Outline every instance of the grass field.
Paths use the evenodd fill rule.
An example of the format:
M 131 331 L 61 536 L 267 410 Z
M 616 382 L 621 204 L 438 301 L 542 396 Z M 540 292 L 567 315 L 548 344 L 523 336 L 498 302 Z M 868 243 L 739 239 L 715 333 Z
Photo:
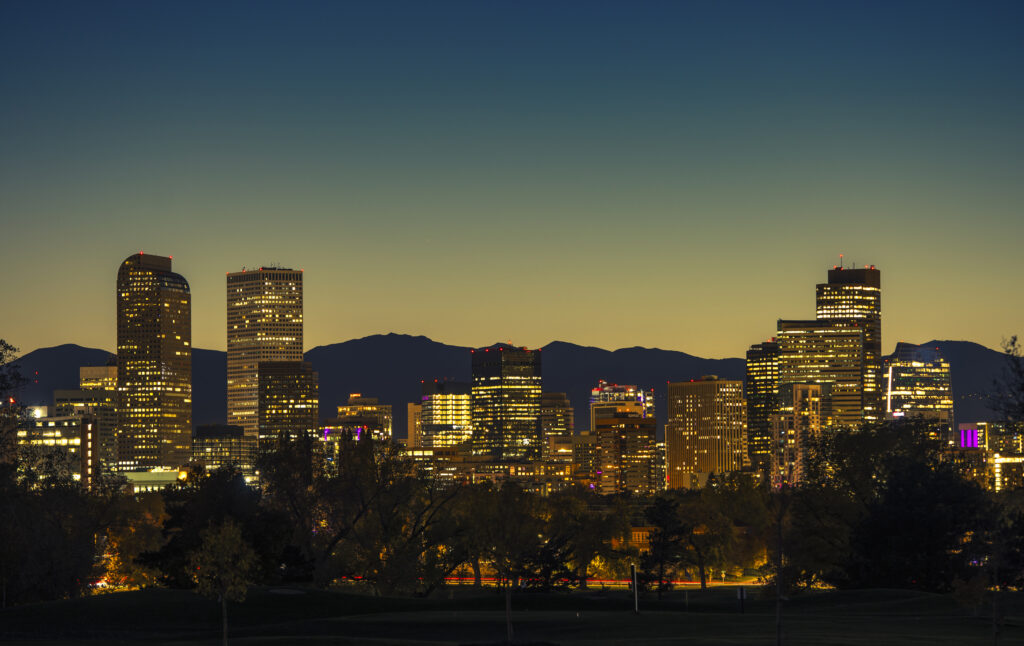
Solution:
M 288 588 L 252 590 L 245 603 L 229 605 L 231 643 L 243 645 L 414 644 L 423 645 L 496 644 L 505 642 L 504 599 L 496 590 L 449 589 L 429 599 L 388 599 L 353 593 Z M 630 595 L 623 591 L 556 593 L 517 592 L 513 600 L 516 643 L 574 645 L 603 644 L 686 644 L 747 645 L 775 643 L 774 601 L 767 599 L 748 599 L 741 615 L 733 588 L 718 588 L 707 591 L 675 591 L 660 603 L 652 596 L 641 599 L 641 614 L 633 615 Z M 118 645 L 155 644 L 219 644 L 219 606 L 190 592 L 155 589 L 17 607 L 0 611 L 0 639 L 13 644 L 107 644 Z M 805 593 L 785 603 L 784 643 L 796 645 L 964 645 L 993 643 L 991 616 L 984 607 L 979 616 L 958 606 L 947 596 L 905 591 L 875 590 Z M 1024 644 L 1024 595 L 1005 595 L 1002 602 L 1007 614 L 1000 644 Z

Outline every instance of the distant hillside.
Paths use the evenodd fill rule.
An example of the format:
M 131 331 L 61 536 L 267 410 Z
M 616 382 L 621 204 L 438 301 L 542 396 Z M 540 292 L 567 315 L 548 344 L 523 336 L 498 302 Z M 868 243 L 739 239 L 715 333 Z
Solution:
M 113 355 L 105 350 L 67 344 L 58 346 L 38 349 L 22 356 L 18 362 L 22 374 L 29 381 L 22 393 L 23 400 L 32 405 L 53 406 L 53 391 L 57 389 L 75 389 L 79 385 L 79 367 L 104 365 Z M 226 360 L 224 352 L 200 349 L 193 349 L 193 421 L 197 424 L 223 422 L 226 418 Z
M 443 378 L 470 381 L 470 348 L 439 343 L 422 336 L 389 334 L 372 336 L 310 349 L 305 356 L 320 374 L 320 418 L 332 417 L 351 392 L 377 397 L 393 406 L 396 436 L 406 436 L 406 404 L 420 399 L 420 381 Z M 658 415 L 662 420 L 666 405 L 666 382 L 688 380 L 711 374 L 730 379 L 744 379 L 744 359 L 704 359 L 680 352 L 635 347 L 612 351 L 555 341 L 542 348 L 544 391 L 566 392 L 575 406 L 578 428 L 585 428 L 589 390 L 600 380 L 655 388 Z M 987 396 L 1002 370 L 1003 354 L 974 343 L 962 341 L 931 341 L 924 345 L 937 347 L 951 364 L 957 420 L 972 421 L 993 418 Z M 32 351 L 20 359 L 22 374 L 31 379 L 22 396 L 33 404 L 52 404 L 53 389 L 77 387 L 79 366 L 105 364 L 109 352 L 69 344 Z M 226 376 L 225 352 L 195 348 L 193 355 L 193 420 L 195 424 L 222 423 L 226 418 L 225 388 Z
M 65 344 L 57 346 L 38 349 L 22 356 L 18 362 L 21 374 L 28 382 L 22 394 L 23 400 L 31 405 L 53 406 L 53 390 L 58 389 L 70 389 L 77 388 L 79 383 L 79 367 L 84 366 L 103 366 L 113 356 L 110 352 L 100 349 L 88 348 L 73 344 Z
M 977 343 L 965 341 L 940 341 L 934 340 L 922 345 L 937 348 L 944 358 L 950 362 L 950 366 L 956 423 L 980 421 L 999 417 L 991 409 L 990 394 L 994 391 L 995 380 L 1001 379 L 1006 359 L 1002 352 L 990 349 Z

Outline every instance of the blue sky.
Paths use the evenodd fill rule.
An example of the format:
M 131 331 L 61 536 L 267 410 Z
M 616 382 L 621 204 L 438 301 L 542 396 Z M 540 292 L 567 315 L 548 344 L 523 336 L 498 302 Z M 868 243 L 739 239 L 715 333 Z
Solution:
M 305 269 L 307 347 L 392 330 L 459 344 L 483 345 L 501 339 L 535 347 L 556 339 L 604 347 L 655 346 L 706 356 L 739 356 L 749 344 L 772 335 L 776 319 L 811 316 L 814 288 L 839 256 L 883 269 L 884 348 L 899 340 L 970 339 L 992 346 L 1022 330 L 1024 166 L 1021 161 L 1024 84 L 1024 6 L 1017 3 L 496 2 L 364 3 L 6 2 L 0 7 L 0 210 L 5 237 L 3 300 L 3 336 L 24 350 L 66 342 L 114 347 L 114 278 L 121 259 L 139 250 L 170 256 L 192 285 L 194 345 L 224 348 L 224 272 L 274 262 Z

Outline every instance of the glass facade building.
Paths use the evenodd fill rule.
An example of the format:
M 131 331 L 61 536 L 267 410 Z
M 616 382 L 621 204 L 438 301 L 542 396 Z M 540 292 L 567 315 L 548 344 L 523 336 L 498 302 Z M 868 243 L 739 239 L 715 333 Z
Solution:
M 542 452 L 542 459 L 548 461 L 571 462 L 571 443 L 574 430 L 574 410 L 566 393 L 542 393 L 540 411 L 541 434 L 543 443 Z
M 751 346 L 746 355 L 746 395 L 748 438 L 748 451 L 751 463 L 758 471 L 764 471 L 769 468 L 772 450 L 772 428 L 771 417 L 776 411 L 778 406 L 779 346 L 774 339 Z
M 471 402 L 471 387 L 469 383 L 448 381 L 434 381 L 422 383 L 421 410 L 421 446 L 427 448 L 454 447 L 465 443 L 470 440 L 472 435 Z
M 542 440 L 539 420 L 542 389 L 542 371 L 541 352 L 504 344 L 497 344 L 486 348 L 472 350 L 471 418 L 472 422 L 472 450 L 475 455 L 488 457 L 496 461 L 539 460 L 542 455 Z
M 277 443 L 302 436 L 315 437 L 318 430 L 319 413 L 318 378 L 310 363 L 299 361 L 272 361 L 258 363 L 258 451 L 272 450 Z
M 862 419 L 867 422 L 884 418 L 883 398 L 881 304 L 880 271 L 873 266 L 861 269 L 837 267 L 828 271 L 828 282 L 816 286 L 816 318 L 820 320 L 857 320 L 862 331 L 863 356 L 862 393 Z
M 227 412 L 228 424 L 242 427 L 247 441 L 254 445 L 258 443 L 260 418 L 260 365 L 275 362 L 303 362 L 303 272 L 285 268 L 261 267 L 227 274 Z
M 183 277 L 171 270 L 171 258 L 139 253 L 129 257 L 120 266 L 117 277 L 117 469 L 123 472 L 176 470 L 191 459 L 192 414 L 191 301 L 189 285 Z
M 953 400 L 949 362 L 944 359 L 937 349 L 900 342 L 892 355 L 885 357 L 884 364 L 886 390 L 885 403 L 886 416 L 890 418 L 920 418 L 934 422 L 940 427 L 939 432 L 943 438 L 949 437 L 953 427 Z

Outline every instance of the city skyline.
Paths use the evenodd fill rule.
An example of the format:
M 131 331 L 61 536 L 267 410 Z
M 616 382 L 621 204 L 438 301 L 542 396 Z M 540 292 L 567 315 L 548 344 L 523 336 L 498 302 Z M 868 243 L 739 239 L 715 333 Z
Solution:
M 0 299 L 22 305 L 5 311 L 5 337 L 24 351 L 70 342 L 113 350 L 115 305 L 107 287 L 119 259 L 139 251 L 171 256 L 192 287 L 195 348 L 225 349 L 222 272 L 275 263 L 306 269 L 306 348 L 379 333 L 407 333 L 474 348 L 505 340 L 533 348 L 558 339 L 609 349 L 641 345 L 712 357 L 740 357 L 748 346 L 772 336 L 776 318 L 811 318 L 815 304 L 799 286 L 838 262 L 838 256 L 884 269 L 887 306 L 883 354 L 899 341 L 970 340 L 992 347 L 1019 331 L 1024 304 L 1009 298 L 1024 272 L 1020 147 L 1024 46 L 1017 34 L 1024 9 L 1016 4 L 956 5 L 738 6 L 659 3 L 578 8 L 570 4 L 310 4 L 286 14 L 268 3 L 251 3 L 244 13 L 198 3 L 90 8 L 43 2 L 0 7 L 0 47 L 7 61 L 0 82 L 10 100 L 0 107 L 0 189 L 5 238 L 22 242 L 5 251 L 5 268 L 18 279 L 0 282 Z M 652 306 L 653 313 L 604 307 L 609 287 Z M 74 330 L 63 317 L 43 315 L 52 297 L 77 314 Z M 532 302 L 524 312 L 501 309 L 506 298 Z

